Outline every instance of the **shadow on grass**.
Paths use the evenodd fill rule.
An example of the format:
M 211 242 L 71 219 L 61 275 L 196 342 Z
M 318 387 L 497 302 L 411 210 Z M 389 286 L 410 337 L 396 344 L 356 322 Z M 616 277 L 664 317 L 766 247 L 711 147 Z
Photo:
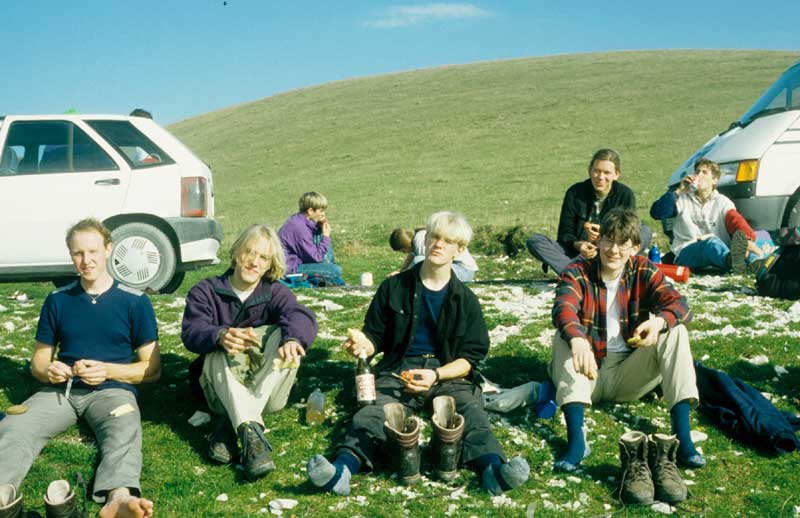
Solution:
M 43 385 L 36 381 L 31 374 L 29 361 L 22 363 L 10 359 L 4 356 L 0 356 L 0 387 L 8 398 L 11 404 L 17 404 L 21 403 L 41 388 Z

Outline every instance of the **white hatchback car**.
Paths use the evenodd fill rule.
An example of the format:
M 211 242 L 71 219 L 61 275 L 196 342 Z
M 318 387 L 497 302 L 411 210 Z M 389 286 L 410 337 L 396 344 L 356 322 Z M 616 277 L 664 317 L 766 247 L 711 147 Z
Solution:
M 9 115 L 0 118 L 0 218 L 4 227 L 0 257 L 0 282 L 61 279 L 76 275 L 64 241 L 66 229 L 83 218 L 96 217 L 112 231 L 113 247 L 108 269 L 115 278 L 132 287 L 172 293 L 181 284 L 186 271 L 219 262 L 217 254 L 222 238 L 222 230 L 215 218 L 211 169 L 170 133 L 148 118 L 116 115 Z

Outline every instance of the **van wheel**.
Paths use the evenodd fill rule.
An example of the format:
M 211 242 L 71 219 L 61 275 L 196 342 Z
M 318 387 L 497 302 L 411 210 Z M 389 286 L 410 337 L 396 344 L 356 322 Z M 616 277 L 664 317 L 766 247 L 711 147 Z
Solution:
M 143 291 L 147 289 L 158 292 L 167 287 L 175 274 L 176 264 L 176 254 L 170 241 L 166 235 L 156 227 L 142 223 L 128 223 L 111 230 L 113 245 L 108 262 L 108 268 L 111 274 L 122 283 Z

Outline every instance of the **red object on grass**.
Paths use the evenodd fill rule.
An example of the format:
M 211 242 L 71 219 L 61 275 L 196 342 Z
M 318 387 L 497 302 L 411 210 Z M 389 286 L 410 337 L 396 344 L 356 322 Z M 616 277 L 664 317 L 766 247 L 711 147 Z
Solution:
M 667 276 L 679 282 L 687 282 L 691 274 L 691 271 L 689 267 L 671 264 L 659 263 L 655 265 Z

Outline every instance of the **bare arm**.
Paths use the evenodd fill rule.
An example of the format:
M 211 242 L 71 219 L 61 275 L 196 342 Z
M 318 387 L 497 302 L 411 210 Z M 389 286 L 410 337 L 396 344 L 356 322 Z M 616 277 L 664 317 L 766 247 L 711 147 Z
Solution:
M 32 356 L 31 365 L 32 374 L 35 379 L 43 383 L 50 384 L 54 384 L 66 382 L 73 374 L 71 368 L 62 362 L 53 359 L 55 347 L 54 346 L 37 342 Z
M 106 363 L 94 360 L 79 360 L 75 365 L 75 374 L 80 377 L 83 382 L 89 385 L 98 385 L 107 380 L 111 380 L 131 384 L 138 384 L 154 382 L 159 379 L 161 372 L 160 354 L 157 342 L 151 342 L 141 346 L 137 350 L 137 360 L 129 364 Z

